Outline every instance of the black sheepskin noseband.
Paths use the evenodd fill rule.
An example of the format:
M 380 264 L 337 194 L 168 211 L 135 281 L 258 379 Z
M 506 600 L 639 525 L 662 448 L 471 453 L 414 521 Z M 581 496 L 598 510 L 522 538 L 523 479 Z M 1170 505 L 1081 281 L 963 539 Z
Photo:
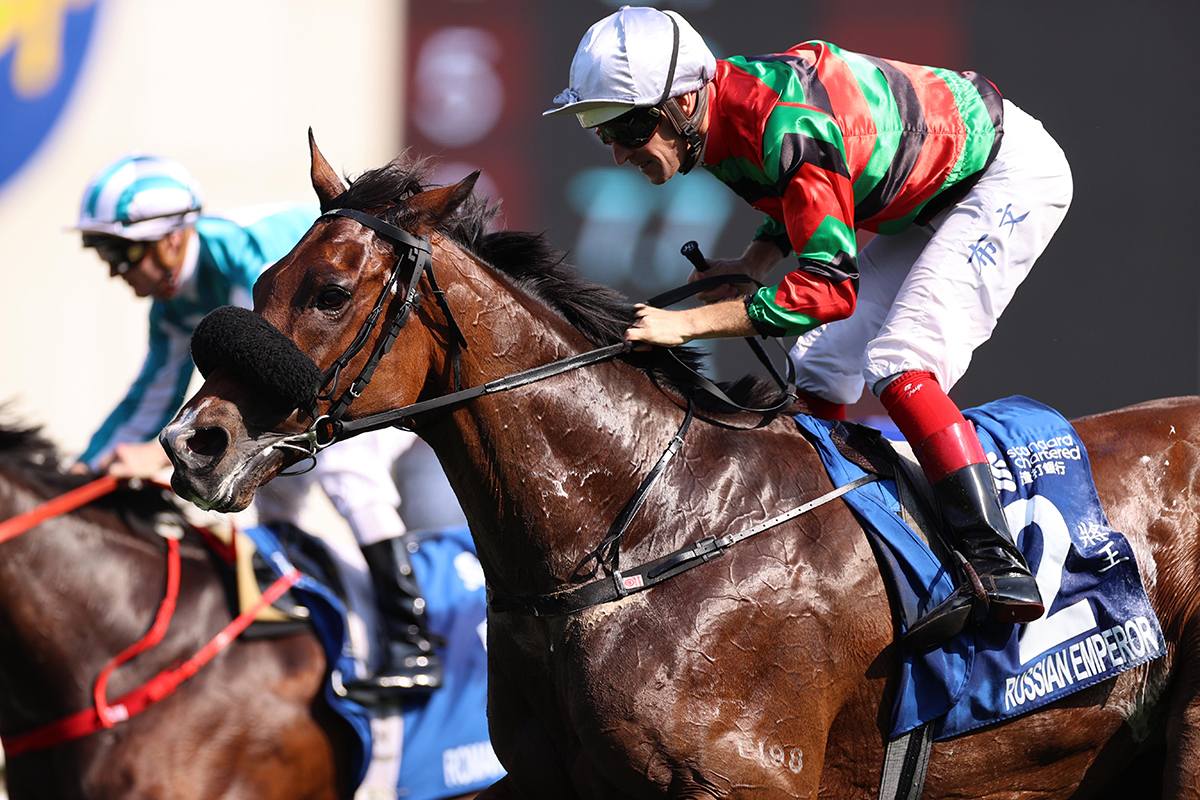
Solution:
M 250 310 L 234 306 L 225 306 L 212 311 L 202 320 L 193 333 L 190 346 L 193 360 L 205 379 L 219 366 L 231 371 L 251 389 L 264 392 L 273 405 L 285 404 L 290 409 L 298 408 L 309 412 L 314 407 L 316 394 L 322 381 L 322 373 L 313 360 L 263 317 Z

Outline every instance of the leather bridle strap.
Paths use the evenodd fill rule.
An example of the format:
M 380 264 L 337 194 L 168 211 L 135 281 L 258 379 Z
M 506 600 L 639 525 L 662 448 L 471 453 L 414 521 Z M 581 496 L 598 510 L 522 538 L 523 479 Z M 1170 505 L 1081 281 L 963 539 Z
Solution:
M 336 390 L 340 373 L 363 348 L 377 325 L 405 265 L 412 263 L 412 272 L 402 305 L 393 317 L 388 329 L 378 340 L 362 370 L 325 414 L 326 422 L 337 423 L 353 401 L 359 397 L 369 383 L 379 362 L 389 351 L 419 300 L 417 289 L 422 273 L 428 276 L 434 296 L 446 317 L 456 345 L 465 349 L 467 343 L 448 306 L 444 294 L 437 285 L 431 265 L 431 244 L 429 236 L 415 236 L 372 215 L 352 209 L 329 210 L 319 218 L 345 217 L 373 230 L 383 239 L 392 243 L 397 255 L 397 260 L 374 306 L 349 347 L 325 372 L 323 384 L 330 388 L 317 399 L 330 400 Z
M 755 408 L 743 406 L 735 402 L 713 382 L 675 357 L 682 367 L 692 374 L 697 387 L 734 408 L 747 412 L 770 414 L 784 410 L 796 402 L 798 390 L 795 384 L 795 365 L 785 352 L 786 377 L 781 375 L 759 341 L 753 337 L 745 337 L 746 342 L 759 361 L 768 371 L 781 391 L 775 403 L 765 408 Z M 647 305 L 663 308 L 691 297 L 709 288 L 734 283 L 753 283 L 761 287 L 761 282 L 748 275 L 738 273 L 703 277 L 692 283 L 681 286 L 655 296 L 646 301 Z M 775 346 L 783 348 L 778 339 L 771 339 Z

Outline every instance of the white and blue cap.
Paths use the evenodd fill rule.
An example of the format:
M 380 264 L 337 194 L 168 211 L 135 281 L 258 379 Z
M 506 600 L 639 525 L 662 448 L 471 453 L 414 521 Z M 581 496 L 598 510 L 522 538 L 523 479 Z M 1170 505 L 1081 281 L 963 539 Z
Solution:
M 715 76 L 716 60 L 702 38 L 683 17 L 674 12 L 645 7 L 624 7 L 593 25 L 582 38 L 571 64 L 568 88 L 555 97 L 553 102 L 564 104 L 547 111 L 543 115 L 575 113 L 583 127 L 594 127 L 617 117 L 634 107 L 655 106 L 670 98 L 698 90 Z
M 186 169 L 175 160 L 134 154 L 121 157 L 100 170 L 92 177 L 83 196 L 77 229 L 86 233 L 105 234 L 136 241 L 156 241 L 177 229 L 195 222 L 202 207 L 202 195 L 199 186 Z

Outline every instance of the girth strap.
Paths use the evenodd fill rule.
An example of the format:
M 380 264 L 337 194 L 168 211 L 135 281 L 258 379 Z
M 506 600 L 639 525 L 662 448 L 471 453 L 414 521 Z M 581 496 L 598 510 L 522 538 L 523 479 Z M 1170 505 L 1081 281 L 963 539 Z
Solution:
M 650 490 L 663 473 L 666 467 L 682 447 L 694 415 L 694 400 L 689 397 L 687 412 L 676 434 L 670 441 L 658 461 L 642 481 L 634 494 L 618 514 L 610 526 L 608 534 L 596 548 L 577 565 L 572 578 L 591 577 L 603 568 L 610 576 L 617 591 L 624 594 L 619 560 L 621 541 L 633 518 L 642 506 Z M 594 560 L 597 565 L 585 573 L 584 567 Z

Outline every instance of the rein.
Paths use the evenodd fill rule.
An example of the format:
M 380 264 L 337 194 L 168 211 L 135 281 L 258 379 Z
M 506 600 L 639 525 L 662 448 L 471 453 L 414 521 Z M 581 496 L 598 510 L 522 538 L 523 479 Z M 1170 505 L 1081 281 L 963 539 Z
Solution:
M 352 402 L 365 390 L 383 356 L 387 354 L 419 301 L 417 287 L 422 274 L 428 277 L 435 297 L 452 330 L 451 355 L 454 365 L 455 386 L 460 383 L 458 348 L 467 348 L 467 342 L 436 280 L 432 265 L 430 237 L 413 235 L 374 216 L 352 209 L 332 209 L 317 219 L 344 217 L 367 227 L 393 245 L 398 257 L 379 297 L 348 348 L 324 373 L 322 386 L 332 384 L 328 390 L 316 396 L 316 400 L 332 400 L 341 372 L 362 349 L 379 323 L 380 317 L 405 265 L 412 264 L 412 273 L 403 302 L 386 331 L 378 340 L 361 372 L 324 415 L 316 416 L 315 404 L 309 413 L 315 420 L 306 431 L 282 438 L 270 447 L 299 453 L 312 462 L 306 469 L 282 474 L 300 474 L 315 467 L 317 454 L 340 439 L 388 427 L 406 427 L 401 423 L 415 415 L 494 393 L 508 390 L 612 359 L 630 351 L 633 344 L 625 342 L 597 349 L 497 379 L 481 385 L 387 411 L 344 422 L 342 418 Z
M 47 520 L 70 512 L 114 491 L 119 486 L 119 479 L 106 475 L 45 502 L 31 510 L 15 516 L 0 523 L 0 543 L 10 540 Z
M 437 282 L 432 267 L 432 248 L 429 235 L 415 236 L 374 216 L 357 210 L 340 208 L 327 211 L 318 218 L 344 217 L 367 227 L 392 244 L 398 258 L 375 304 L 346 351 L 323 373 L 322 386 L 331 385 L 328 390 L 317 395 L 316 400 L 332 400 L 342 371 L 362 349 L 378 324 L 388 297 L 398 284 L 402 268 L 411 262 L 413 270 L 403 302 L 385 334 L 381 336 L 361 372 L 324 415 L 316 415 L 315 401 L 309 411 L 315 422 L 304 432 L 283 437 L 269 447 L 295 452 L 312 462 L 304 469 L 282 475 L 301 474 L 315 468 L 317 454 L 340 439 L 389 427 L 413 428 L 416 415 L 544 380 L 567 372 L 611 360 L 632 351 L 632 343 L 624 342 L 599 348 L 490 381 L 484 384 L 346 422 L 342 418 L 352 402 L 366 389 L 382 357 L 386 355 L 421 299 L 416 289 L 422 274 L 427 275 L 434 295 L 453 332 L 451 355 L 456 388 L 460 384 L 459 347 L 466 349 L 467 342 Z M 788 378 L 782 378 L 757 341 L 750 338 L 746 340 L 782 390 L 778 401 L 766 408 L 748 408 L 735 402 L 713 382 L 675 358 L 682 367 L 691 373 L 695 386 L 739 411 L 772 414 L 795 403 L 794 365 L 788 360 Z M 746 275 L 713 276 L 649 299 L 648 305 L 670 305 L 715 285 L 732 282 L 758 282 Z M 682 250 L 694 263 L 699 254 L 692 241 Z
M 191 658 L 175 667 L 164 669 L 144 684 L 109 703 L 107 696 L 107 683 L 116 669 L 141 653 L 159 644 L 164 637 L 175 612 L 180 587 L 181 559 L 178 540 L 165 536 L 168 545 L 167 586 L 152 625 L 143 637 L 110 660 L 97 676 L 93 688 L 93 706 L 15 736 L 0 736 L 0 746 L 9 757 L 45 749 L 80 739 L 130 719 L 171 694 L 241 634 L 264 608 L 278 600 L 302 575 L 295 569 L 279 578 L 267 588 L 252 606 L 236 617 Z M 105 476 L 45 502 L 31 510 L 0 523 L 0 543 L 12 539 L 46 521 L 73 511 L 115 490 L 120 482 L 111 476 Z

